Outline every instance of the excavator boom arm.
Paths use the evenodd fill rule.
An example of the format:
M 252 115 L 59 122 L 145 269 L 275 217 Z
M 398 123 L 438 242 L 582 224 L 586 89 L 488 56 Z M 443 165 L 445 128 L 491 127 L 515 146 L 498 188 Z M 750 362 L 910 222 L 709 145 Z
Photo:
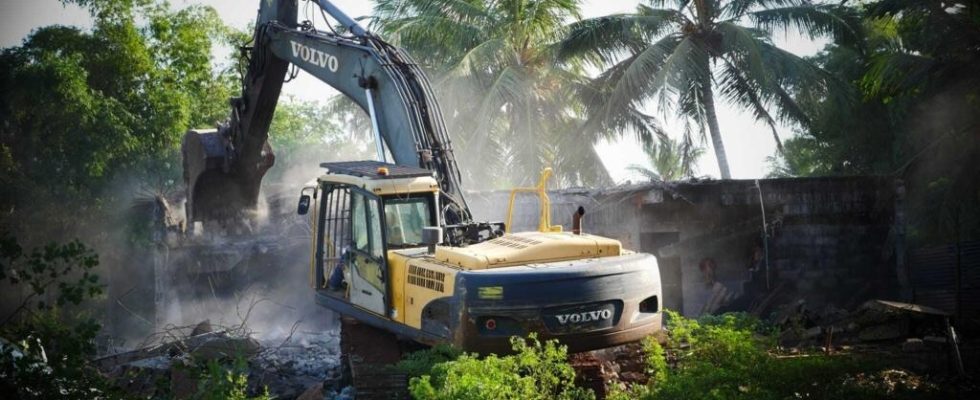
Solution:
M 228 123 L 211 132 L 190 131 L 185 137 L 183 146 L 185 175 L 188 191 L 188 221 L 216 220 L 223 225 L 234 224 L 256 206 L 262 177 L 274 161 L 267 139 L 272 116 L 290 63 L 308 72 L 352 100 L 368 113 L 379 142 L 379 156 L 384 157 L 380 144 L 384 142 L 396 164 L 418 166 L 433 171 L 441 187 L 444 220 L 449 224 L 467 223 L 472 219 L 460 186 L 460 176 L 440 108 L 424 72 L 406 53 L 370 33 L 326 0 L 318 0 L 317 5 L 348 28 L 351 36 L 315 30 L 296 23 L 296 0 L 271 0 L 262 2 L 251 49 L 246 49 L 249 56 L 248 69 L 243 79 L 242 97 L 232 101 L 232 114 Z

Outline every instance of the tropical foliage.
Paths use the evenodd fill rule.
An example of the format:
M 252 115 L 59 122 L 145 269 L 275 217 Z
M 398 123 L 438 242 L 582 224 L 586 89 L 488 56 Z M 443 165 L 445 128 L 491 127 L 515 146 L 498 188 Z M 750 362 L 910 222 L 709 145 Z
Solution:
M 808 117 L 791 96 L 791 88 L 805 86 L 826 90 L 831 86 L 832 78 L 811 63 L 775 46 L 771 37 L 792 27 L 810 37 L 826 35 L 842 39 L 852 34 L 844 8 L 834 5 L 814 4 L 807 0 L 730 0 L 651 0 L 646 4 L 639 5 L 635 13 L 604 16 L 575 23 L 561 48 L 563 59 L 582 59 L 604 70 L 594 82 L 594 87 L 583 93 L 591 112 L 589 116 L 615 128 L 629 120 L 629 110 L 651 103 L 665 116 L 674 112 L 686 122 L 683 144 L 689 148 L 708 131 L 723 179 L 731 177 L 717 116 L 715 101 L 717 97 L 751 113 L 770 127 L 778 147 L 782 145 L 776 131 L 777 120 L 806 125 Z
M 453 360 L 435 364 L 429 373 L 412 379 L 409 387 L 415 399 L 493 399 L 534 400 L 557 399 L 565 400 L 584 399 L 594 399 L 593 392 L 574 386 L 575 371 L 567 362 L 567 348 L 553 339 L 541 344 L 533 333 L 528 339 L 512 336 L 511 343 L 515 354 L 506 356 L 489 355 L 481 358 L 475 355 L 464 354 Z
M 582 129 L 582 105 L 574 95 L 585 82 L 582 67 L 574 62 L 560 67 L 555 61 L 555 46 L 565 36 L 567 23 L 580 18 L 579 2 L 572 0 L 381 0 L 375 3 L 374 23 L 383 36 L 406 49 L 431 70 L 462 167 L 472 181 L 484 187 L 492 181 L 496 186 L 533 183 L 543 167 L 551 165 L 561 186 L 607 183 L 609 178 L 593 147 L 596 136 Z
M 5 232 L 0 233 L 0 297 L 3 301 L 0 313 L 0 389 L 10 398 L 33 399 L 68 399 L 105 397 L 113 391 L 103 377 L 90 366 L 89 358 L 95 356 L 95 338 L 100 327 L 89 310 L 79 311 L 77 306 L 92 301 L 103 294 L 98 275 L 94 272 L 99 262 L 94 252 L 80 243 L 52 244 L 33 249 L 24 249 L 18 241 Z
M 674 139 L 668 138 L 662 138 L 658 144 L 649 143 L 645 144 L 643 149 L 651 168 L 635 164 L 629 166 L 628 169 L 649 181 L 673 181 L 692 176 L 696 173 L 696 163 L 704 150 L 700 148 L 686 149 L 683 144 Z
M 863 21 L 860 42 L 831 44 L 812 60 L 846 83 L 847 96 L 830 98 L 799 88 L 797 95 L 801 105 L 811 116 L 809 127 L 787 142 L 785 157 L 773 160 L 774 175 L 793 176 L 871 174 L 893 176 L 900 179 L 908 196 L 906 207 L 909 213 L 910 237 L 919 243 L 946 243 L 980 237 L 980 214 L 975 206 L 980 201 L 977 177 L 980 167 L 973 161 L 980 152 L 980 143 L 976 135 L 980 112 L 980 79 L 975 71 L 980 70 L 980 25 L 977 18 L 980 9 L 975 2 L 918 2 L 884 0 L 869 3 L 859 9 Z

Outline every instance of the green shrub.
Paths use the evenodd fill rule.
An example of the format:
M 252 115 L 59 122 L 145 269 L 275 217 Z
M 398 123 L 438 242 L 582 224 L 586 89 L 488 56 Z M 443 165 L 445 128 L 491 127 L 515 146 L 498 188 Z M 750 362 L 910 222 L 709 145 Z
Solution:
M 410 392 L 415 399 L 513 399 L 517 400 L 554 399 L 591 399 L 595 396 L 589 391 L 574 386 L 575 371 L 567 362 L 567 348 L 549 340 L 543 344 L 532 334 L 527 340 L 515 336 L 510 340 L 516 354 L 500 357 L 492 354 L 482 359 L 472 354 L 463 354 L 453 361 L 436 364 L 430 374 L 410 379 Z
M 80 243 L 52 244 L 26 252 L 13 237 L 2 235 L 0 239 L 0 285 L 4 290 L 5 300 L 12 300 L 11 307 L 0 324 L 0 392 L 21 399 L 63 399 L 116 397 L 108 383 L 88 362 L 95 353 L 94 339 L 100 327 L 98 323 L 83 312 L 66 312 L 64 308 L 77 306 L 102 294 L 102 287 L 93 271 L 99 263 L 96 254 Z
M 670 348 L 679 348 L 685 344 L 693 344 L 696 340 L 695 333 L 700 329 L 700 325 L 697 320 L 685 318 L 678 313 L 672 310 L 664 310 L 665 320 L 664 322 L 669 333 L 667 343 Z
M 649 336 L 642 341 L 643 350 L 645 354 L 646 372 L 647 376 L 655 383 L 662 382 L 666 380 L 668 372 L 668 368 L 665 351 L 655 336 Z
M 248 380 L 248 365 L 244 358 L 239 357 L 230 365 L 225 364 L 213 359 L 207 363 L 206 369 L 198 373 L 196 377 L 198 390 L 193 398 L 199 400 L 270 400 L 274 398 L 268 393 L 268 388 L 264 388 L 264 393 L 255 397 L 247 396 Z
M 404 373 L 410 377 L 419 377 L 430 373 L 437 364 L 455 360 L 462 355 L 461 351 L 451 346 L 445 344 L 441 344 L 431 348 L 410 353 L 394 366 L 395 371 Z
M 664 349 L 655 341 L 647 339 L 643 345 L 649 374 L 653 378 L 647 386 L 636 385 L 632 387 L 614 386 L 608 398 L 613 400 L 640 399 L 654 400 L 667 399 L 827 399 L 927 398 L 931 395 L 935 398 L 942 398 L 928 385 L 921 385 L 916 388 L 882 384 L 888 377 L 880 364 L 853 356 L 843 355 L 805 354 L 798 357 L 780 358 L 768 353 L 775 345 L 771 328 L 746 314 L 728 314 L 700 318 L 696 320 L 685 318 L 675 312 L 667 311 L 667 327 L 669 335 L 667 352 L 677 361 L 673 368 L 667 368 Z

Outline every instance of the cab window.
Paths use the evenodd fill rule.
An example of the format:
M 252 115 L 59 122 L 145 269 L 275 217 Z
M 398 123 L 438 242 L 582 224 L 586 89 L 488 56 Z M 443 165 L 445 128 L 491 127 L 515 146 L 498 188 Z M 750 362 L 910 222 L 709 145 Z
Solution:
M 353 220 L 352 232 L 354 248 L 357 250 L 377 258 L 382 258 L 384 250 L 382 244 L 381 224 L 379 212 L 378 200 L 354 191 L 352 198 L 352 213 Z
M 420 197 L 396 198 L 385 198 L 385 213 L 388 244 L 393 247 L 413 247 L 422 245 L 422 231 L 424 227 L 433 225 L 430 204 L 430 196 Z

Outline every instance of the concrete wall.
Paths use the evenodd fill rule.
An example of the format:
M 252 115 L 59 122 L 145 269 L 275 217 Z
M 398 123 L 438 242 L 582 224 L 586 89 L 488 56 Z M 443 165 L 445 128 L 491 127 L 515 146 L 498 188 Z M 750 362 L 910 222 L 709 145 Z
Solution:
M 897 238 L 890 231 L 894 218 L 895 186 L 891 179 L 870 177 L 784 179 L 753 180 L 695 181 L 628 186 L 591 190 L 565 190 L 552 192 L 552 222 L 571 230 L 571 216 L 579 205 L 586 209 L 585 228 L 587 232 L 619 239 L 626 248 L 652 253 L 658 256 L 665 292 L 664 305 L 688 315 L 698 315 L 707 301 L 720 288 L 708 284 L 698 265 L 703 259 L 712 258 L 717 266 L 715 276 L 729 297 L 725 309 L 753 310 L 763 314 L 779 303 L 804 299 L 810 308 L 844 307 L 873 296 L 888 296 L 897 291 L 897 275 L 893 248 Z M 482 192 L 468 194 L 468 200 L 479 220 L 505 221 L 509 192 Z M 514 231 L 533 230 L 537 225 L 538 208 L 536 196 L 521 194 L 515 204 Z M 766 248 L 768 252 L 769 282 L 766 288 L 765 260 Z M 758 270 L 755 281 L 750 281 L 750 269 L 754 265 Z M 763 240 L 763 207 L 768 234 Z

